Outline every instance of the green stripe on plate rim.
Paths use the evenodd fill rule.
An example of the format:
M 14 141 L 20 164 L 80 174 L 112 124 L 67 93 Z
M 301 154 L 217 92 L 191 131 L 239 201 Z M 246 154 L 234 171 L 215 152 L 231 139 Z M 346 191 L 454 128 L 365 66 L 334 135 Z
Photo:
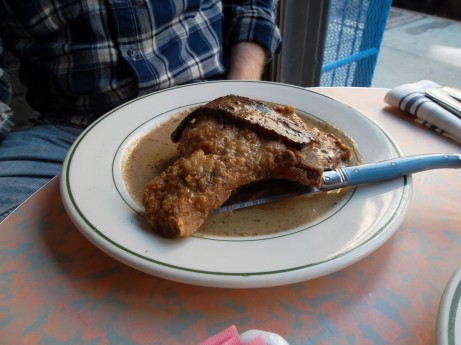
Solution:
M 453 296 L 450 306 L 448 318 L 448 344 L 451 345 L 456 345 L 456 334 L 455 336 L 456 331 L 461 332 L 461 330 L 455 328 L 456 324 L 456 316 L 461 303 L 461 281 L 459 281 L 454 293 Z

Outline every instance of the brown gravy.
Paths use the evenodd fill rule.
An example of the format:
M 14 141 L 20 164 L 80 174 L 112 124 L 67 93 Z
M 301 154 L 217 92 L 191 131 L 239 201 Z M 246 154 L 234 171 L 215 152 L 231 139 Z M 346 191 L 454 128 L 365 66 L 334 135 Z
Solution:
M 205 223 L 195 235 L 202 236 L 206 235 L 233 237 L 266 235 L 277 233 L 302 226 L 306 224 L 315 222 L 333 212 L 343 201 L 344 197 L 349 194 L 347 190 L 339 190 L 326 193 L 299 196 L 281 201 L 231 212 L 210 215 Z M 183 112 L 171 118 L 136 140 L 127 149 L 122 160 L 122 173 L 126 188 L 133 201 L 142 209 L 142 198 L 144 186 L 154 177 L 158 175 L 178 158 L 175 144 L 170 140 L 170 136 L 173 131 L 188 112 Z M 318 128 L 333 133 L 354 149 L 354 155 L 351 164 L 357 164 L 360 160 L 356 147 L 352 139 L 343 132 L 328 124 L 303 113 L 297 113 L 307 122 L 314 122 Z

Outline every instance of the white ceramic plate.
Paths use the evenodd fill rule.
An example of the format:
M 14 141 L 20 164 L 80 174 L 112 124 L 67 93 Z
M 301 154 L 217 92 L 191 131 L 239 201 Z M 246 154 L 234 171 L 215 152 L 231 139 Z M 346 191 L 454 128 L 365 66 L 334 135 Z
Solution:
M 250 343 L 252 341 L 256 338 L 261 334 L 263 334 L 265 344 L 270 345 L 289 345 L 287 341 L 282 337 L 276 333 L 258 330 L 249 330 L 240 334 L 240 341 L 244 344 Z
M 439 308 L 437 324 L 437 345 L 461 345 L 461 266 L 453 275 L 446 286 Z
M 204 286 L 245 288 L 274 286 L 299 282 L 328 274 L 341 269 L 368 255 L 384 243 L 396 230 L 405 216 L 411 192 L 411 178 L 403 178 L 357 188 L 327 216 L 320 220 L 275 234 L 265 236 L 233 237 L 194 236 L 186 239 L 176 240 L 163 239 L 153 234 L 136 210 L 123 188 L 120 172 L 120 158 L 128 144 L 134 139 L 180 111 L 228 94 L 235 94 L 282 104 L 288 104 L 328 122 L 348 133 L 356 142 L 366 163 L 401 156 L 398 146 L 377 124 L 356 110 L 333 99 L 304 88 L 268 82 L 223 81 L 182 86 L 151 94 L 127 103 L 105 115 L 89 127 L 75 142 L 68 155 L 64 165 L 61 187 L 64 204 L 73 222 L 92 243 L 113 257 L 133 267 L 154 275 L 175 281 Z

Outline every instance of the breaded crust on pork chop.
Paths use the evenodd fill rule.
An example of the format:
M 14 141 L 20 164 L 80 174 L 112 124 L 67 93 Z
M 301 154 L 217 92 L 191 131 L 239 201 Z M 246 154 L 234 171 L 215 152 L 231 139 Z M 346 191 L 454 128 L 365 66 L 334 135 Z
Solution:
M 222 205 L 237 188 L 250 183 L 268 179 L 285 179 L 308 185 L 319 187 L 324 167 L 334 167 L 344 160 L 350 158 L 350 149 L 334 136 L 309 127 L 296 115 L 292 107 L 277 107 L 277 111 L 259 102 L 242 97 L 232 95 L 217 99 L 199 108 L 189 115 L 178 127 L 172 135 L 172 141 L 179 141 L 178 147 L 181 157 L 165 171 L 145 186 L 143 200 L 146 218 L 156 233 L 166 237 L 187 237 L 196 231 L 207 218 L 210 212 Z M 275 121 L 281 126 L 265 126 Z M 233 108 L 236 103 L 242 105 Z

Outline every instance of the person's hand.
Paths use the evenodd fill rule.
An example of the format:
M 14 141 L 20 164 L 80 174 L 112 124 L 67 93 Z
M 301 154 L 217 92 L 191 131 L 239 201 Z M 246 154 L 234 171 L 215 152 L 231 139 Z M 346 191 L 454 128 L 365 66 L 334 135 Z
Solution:
M 232 47 L 229 72 L 228 71 L 227 79 L 242 80 L 260 80 L 262 76 L 266 59 L 266 52 L 260 45 L 250 42 L 239 42 Z

